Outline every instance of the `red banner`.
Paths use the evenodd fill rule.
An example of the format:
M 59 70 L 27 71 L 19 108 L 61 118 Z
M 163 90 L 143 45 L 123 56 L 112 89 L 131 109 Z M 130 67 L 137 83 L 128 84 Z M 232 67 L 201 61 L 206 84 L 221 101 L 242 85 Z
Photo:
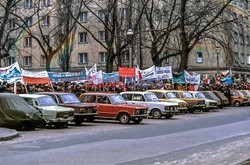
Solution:
M 135 77 L 135 68 L 128 68 L 124 67 L 120 67 L 118 68 L 119 72 L 119 76 L 122 77 Z

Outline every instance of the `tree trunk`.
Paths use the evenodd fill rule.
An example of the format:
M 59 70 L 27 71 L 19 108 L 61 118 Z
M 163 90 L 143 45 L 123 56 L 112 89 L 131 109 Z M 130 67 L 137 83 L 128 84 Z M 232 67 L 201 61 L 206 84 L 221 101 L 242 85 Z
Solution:
M 51 71 L 51 70 L 50 66 L 52 58 L 46 58 L 46 71 Z
M 114 55 L 113 52 L 113 48 L 110 48 L 107 53 L 106 69 L 106 73 L 110 73 L 113 71 L 113 67 L 114 57 L 113 59 Z
M 162 63 L 160 59 L 158 54 L 157 56 L 158 52 L 157 48 L 153 43 L 151 49 L 151 54 L 152 60 L 154 65 L 159 67 L 163 64 Z

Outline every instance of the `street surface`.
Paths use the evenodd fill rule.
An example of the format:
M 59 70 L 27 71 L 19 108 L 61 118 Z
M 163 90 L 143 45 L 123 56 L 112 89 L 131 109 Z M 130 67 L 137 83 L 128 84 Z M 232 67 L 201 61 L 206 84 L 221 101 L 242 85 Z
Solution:
M 70 125 L 69 128 L 53 129 L 55 128 L 45 129 L 39 129 L 29 132 L 20 132 L 21 137 L 8 142 L 0 142 L 0 165 L 28 165 L 26 164 L 39 165 L 49 164 L 58 165 L 67 165 L 71 164 L 78 165 L 108 165 L 112 164 L 133 165 L 144 165 L 148 164 L 159 165 L 191 164 L 193 165 L 236 164 L 250 158 L 250 107 L 233 108 L 229 107 L 221 110 L 217 110 L 213 112 L 177 115 L 171 120 L 164 119 L 158 120 L 149 119 L 145 120 L 139 125 L 132 124 L 126 125 L 121 125 L 114 121 L 97 121 L 93 123 L 85 123 L 81 126 Z

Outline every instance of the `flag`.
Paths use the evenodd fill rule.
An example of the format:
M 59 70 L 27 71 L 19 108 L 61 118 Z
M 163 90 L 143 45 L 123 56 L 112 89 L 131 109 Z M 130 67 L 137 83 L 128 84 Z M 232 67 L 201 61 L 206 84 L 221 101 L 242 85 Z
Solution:
M 97 72 L 97 67 L 95 63 L 94 66 L 88 70 L 85 66 L 86 76 L 90 76 L 95 73 Z
M 38 71 L 34 72 L 36 71 L 29 71 L 21 69 L 22 72 L 22 76 L 23 82 L 31 84 L 45 84 L 50 82 L 50 79 L 47 71 L 42 71 L 36 72 Z

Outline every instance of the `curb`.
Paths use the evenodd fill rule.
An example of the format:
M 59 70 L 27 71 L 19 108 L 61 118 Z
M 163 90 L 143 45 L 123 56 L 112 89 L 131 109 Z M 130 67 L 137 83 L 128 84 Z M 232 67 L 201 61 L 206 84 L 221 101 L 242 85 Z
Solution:
M 7 141 L 13 139 L 17 137 L 19 137 L 19 135 L 17 131 L 13 130 L 0 128 L 0 133 L 1 131 L 6 132 L 6 133 L 7 134 L 0 136 L 0 141 Z

